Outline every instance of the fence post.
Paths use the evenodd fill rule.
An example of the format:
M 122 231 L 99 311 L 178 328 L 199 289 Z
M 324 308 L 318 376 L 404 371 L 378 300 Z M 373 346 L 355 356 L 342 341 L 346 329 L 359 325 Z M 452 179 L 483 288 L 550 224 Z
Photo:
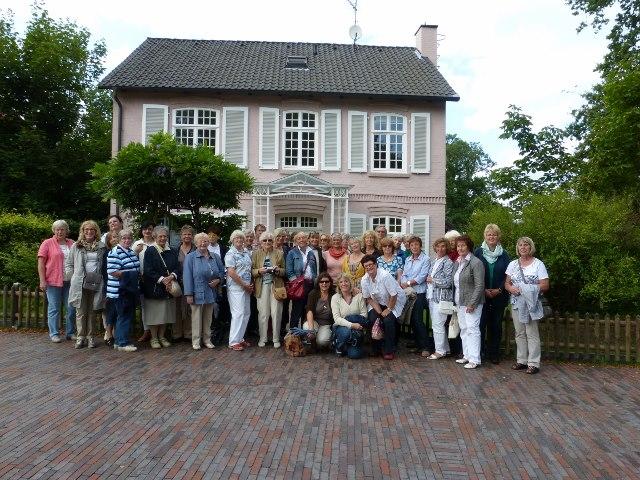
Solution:
M 610 361 L 611 348 L 610 341 L 610 325 L 611 323 L 609 314 L 606 314 L 604 321 L 604 341 L 605 361 L 608 362 Z
M 31 288 L 27 286 L 26 297 L 27 295 L 26 308 L 26 328 L 30 328 L 31 326 L 31 319 L 32 311 L 31 313 L 32 305 L 31 292 Z
M 615 355 L 614 358 L 616 362 L 620 362 L 620 315 L 616 313 L 615 317 L 614 330 L 614 337 L 615 341 L 614 350 Z
M 0 324 L 3 326 L 8 326 L 8 318 L 7 316 L 9 308 L 9 291 L 7 285 L 3 286 L 2 297 L 2 305 L 3 303 L 2 312 L 2 318 Z
M 573 358 L 577 360 L 580 359 L 580 350 L 581 352 L 580 343 L 581 332 L 580 329 L 580 317 L 579 312 L 574 312 L 573 319 L 574 317 L 574 339 Z
M 36 327 L 40 327 L 40 295 L 41 291 L 39 287 L 34 288 L 34 307 L 35 311 L 34 318 L 34 322 Z
M 596 313 L 594 317 L 594 344 L 595 358 L 598 359 L 601 354 L 600 331 L 600 326 L 601 322 L 600 319 L 599 314 Z
M 13 328 L 17 328 L 18 318 L 18 314 L 20 306 L 17 291 L 21 285 L 18 283 L 14 283 L 11 288 L 11 325 Z
M 585 327 L 584 330 L 584 359 L 587 360 L 591 358 L 591 314 L 587 313 L 586 312 L 584 322 Z
M 571 315 L 569 312 L 565 312 L 564 323 L 564 346 L 563 344 L 564 351 L 564 355 L 563 359 L 567 361 L 570 357 L 570 337 L 569 339 L 570 331 L 570 327 Z
M 626 315 L 625 320 L 625 361 L 630 364 L 631 361 L 631 319 L 630 315 Z

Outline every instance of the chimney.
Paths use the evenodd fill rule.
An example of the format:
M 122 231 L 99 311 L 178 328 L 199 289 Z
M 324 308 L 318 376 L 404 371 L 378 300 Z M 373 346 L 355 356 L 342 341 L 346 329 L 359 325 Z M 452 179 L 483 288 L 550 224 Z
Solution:
M 430 25 L 422 24 L 415 33 L 416 39 L 416 47 L 420 52 L 423 57 L 427 57 L 437 68 L 437 25 Z

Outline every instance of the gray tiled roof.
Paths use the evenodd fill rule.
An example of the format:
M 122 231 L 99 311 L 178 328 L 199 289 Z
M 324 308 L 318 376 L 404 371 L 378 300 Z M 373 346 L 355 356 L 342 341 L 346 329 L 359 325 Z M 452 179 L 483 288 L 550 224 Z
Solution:
M 398 97 L 431 98 L 458 100 L 458 96 L 433 64 L 412 47 L 385 47 L 341 44 L 198 40 L 148 38 L 119 65 L 100 82 L 100 88 L 164 89 L 271 92 L 276 93 L 309 93 Z M 309 69 L 285 69 L 287 57 L 292 55 L 307 56 Z

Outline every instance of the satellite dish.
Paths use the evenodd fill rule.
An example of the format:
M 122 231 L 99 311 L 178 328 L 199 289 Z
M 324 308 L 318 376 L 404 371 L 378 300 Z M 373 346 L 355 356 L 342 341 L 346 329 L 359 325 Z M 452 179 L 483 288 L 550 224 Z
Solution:
M 349 35 L 354 42 L 356 42 L 362 35 L 362 31 L 361 27 L 355 24 L 349 28 Z

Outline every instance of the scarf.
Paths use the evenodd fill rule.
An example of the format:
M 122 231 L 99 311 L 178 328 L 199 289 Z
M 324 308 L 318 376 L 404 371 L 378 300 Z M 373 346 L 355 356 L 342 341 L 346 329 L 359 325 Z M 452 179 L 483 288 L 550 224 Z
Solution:
M 338 248 L 332 247 L 328 250 L 329 255 L 330 255 L 335 259 L 337 260 L 341 258 L 345 255 L 346 251 L 341 247 Z
M 484 240 L 481 246 L 483 255 L 483 256 L 489 264 L 495 263 L 498 257 L 502 255 L 503 251 L 501 244 L 497 244 L 493 252 L 490 250 L 485 241 Z
M 98 247 L 100 243 L 98 239 L 97 238 L 91 243 L 87 242 L 84 238 L 76 242 L 79 248 L 84 248 L 86 251 L 91 252 L 97 251 Z

